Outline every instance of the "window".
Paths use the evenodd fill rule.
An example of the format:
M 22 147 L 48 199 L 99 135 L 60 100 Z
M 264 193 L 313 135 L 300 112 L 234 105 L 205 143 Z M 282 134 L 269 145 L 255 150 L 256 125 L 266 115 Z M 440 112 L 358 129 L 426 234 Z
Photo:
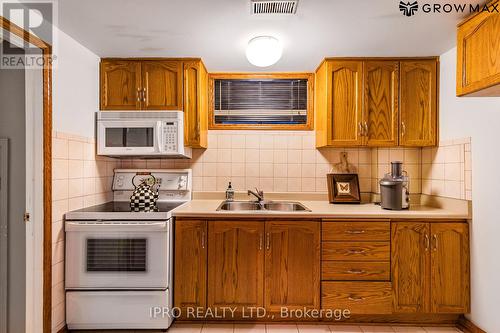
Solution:
M 210 129 L 276 129 L 307 130 L 312 129 L 313 114 L 312 109 L 312 98 L 313 74 L 211 74 L 210 79 Z

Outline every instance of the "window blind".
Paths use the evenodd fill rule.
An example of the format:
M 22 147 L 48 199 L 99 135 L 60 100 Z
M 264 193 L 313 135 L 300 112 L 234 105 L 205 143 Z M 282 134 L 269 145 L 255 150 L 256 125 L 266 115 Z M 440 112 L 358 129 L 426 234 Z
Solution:
M 308 92 L 306 79 L 217 79 L 213 81 L 215 85 L 214 94 L 214 112 L 216 124 L 306 124 L 307 120 L 307 108 Z

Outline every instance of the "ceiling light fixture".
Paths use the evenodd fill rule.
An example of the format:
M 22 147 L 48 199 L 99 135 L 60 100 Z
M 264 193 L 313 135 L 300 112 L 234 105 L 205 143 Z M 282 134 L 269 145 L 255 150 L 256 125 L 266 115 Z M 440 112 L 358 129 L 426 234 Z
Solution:
M 260 36 L 254 38 L 249 41 L 246 51 L 246 56 L 249 62 L 254 65 L 260 67 L 266 67 L 270 66 L 274 64 L 281 58 L 283 49 L 281 44 L 279 40 L 271 36 Z

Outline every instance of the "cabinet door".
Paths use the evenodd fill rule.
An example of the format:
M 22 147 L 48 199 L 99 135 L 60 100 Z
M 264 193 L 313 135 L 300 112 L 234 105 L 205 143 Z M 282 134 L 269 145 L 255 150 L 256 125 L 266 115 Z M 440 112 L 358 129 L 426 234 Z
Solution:
M 435 313 L 469 313 L 469 248 L 468 223 L 431 223 L 431 249 L 431 311 Z
M 398 110 L 399 88 L 399 61 L 366 61 L 364 71 L 364 84 L 365 88 L 364 97 L 364 120 L 363 122 L 365 139 L 368 146 L 397 146 L 398 142 Z
M 158 61 L 148 60 L 142 62 L 142 77 L 144 93 L 144 100 L 143 107 L 147 110 L 182 110 L 182 62 L 175 60 L 166 60 Z
M 209 223 L 208 290 L 208 306 L 213 309 L 219 307 L 236 307 L 240 310 L 246 307 L 263 307 L 264 273 L 264 221 L 251 222 L 233 221 L 215 221 Z
M 500 96 L 500 58 L 500 15 L 494 11 L 490 12 L 484 11 L 474 16 L 459 26 L 457 33 L 457 95 L 482 96 Z M 495 6 L 500 6 L 500 2 L 496 1 L 491 3 L 490 7 L 491 9 Z
M 267 310 L 272 312 L 279 311 L 281 307 L 296 308 L 320 308 L 320 223 L 315 221 L 288 222 L 268 221 L 266 225 L 265 285 L 265 306 Z
M 328 133 L 328 144 L 331 146 L 357 146 L 362 145 L 362 134 L 363 130 L 362 125 L 362 82 L 363 78 L 362 73 L 363 61 L 331 61 L 328 63 L 327 80 L 328 87 L 327 92 L 328 97 L 327 100 L 328 109 L 327 113 Z
M 437 140 L 437 62 L 434 60 L 421 60 L 419 61 L 402 61 L 400 65 L 400 118 L 401 122 L 400 127 L 400 144 L 404 146 L 432 146 L 436 144 Z
M 174 273 L 175 277 L 174 298 L 174 305 L 183 309 L 187 307 L 206 307 L 207 259 L 206 221 L 196 220 L 177 220 L 175 224 L 175 268 Z
M 208 112 L 208 74 L 203 64 L 200 60 L 184 62 L 183 66 L 184 88 L 184 117 L 185 139 L 185 145 L 196 148 L 207 148 Z
M 114 60 L 102 60 L 100 64 L 100 110 L 133 110 L 140 109 L 141 105 L 140 93 L 139 90 L 141 86 L 141 67 L 140 62 L 136 61 Z
M 404 313 L 429 312 L 429 284 L 430 275 L 429 271 L 430 267 L 429 244 L 430 240 L 429 235 L 429 224 L 416 222 L 396 222 L 392 224 L 392 232 L 391 251 L 392 257 L 391 264 L 393 292 L 393 306 L 395 312 Z

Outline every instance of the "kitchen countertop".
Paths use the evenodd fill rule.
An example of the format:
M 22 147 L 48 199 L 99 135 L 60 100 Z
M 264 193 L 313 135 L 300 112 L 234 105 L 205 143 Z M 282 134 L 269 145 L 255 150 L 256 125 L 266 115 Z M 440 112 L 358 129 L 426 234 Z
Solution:
M 321 200 L 307 201 L 309 200 L 283 200 L 286 201 L 299 201 L 312 211 L 308 212 L 259 211 L 218 211 L 216 210 L 223 200 L 217 199 L 195 199 L 174 209 L 172 213 L 174 217 L 221 218 L 233 217 L 262 218 L 362 218 L 387 218 L 396 219 L 400 218 L 409 219 L 470 219 L 471 215 L 470 202 L 458 200 L 451 202 L 441 199 L 437 200 L 429 197 L 422 201 L 423 204 L 416 205 L 412 205 L 409 210 L 396 211 L 384 210 L 379 206 L 372 203 L 352 204 L 331 204 L 327 201 Z

